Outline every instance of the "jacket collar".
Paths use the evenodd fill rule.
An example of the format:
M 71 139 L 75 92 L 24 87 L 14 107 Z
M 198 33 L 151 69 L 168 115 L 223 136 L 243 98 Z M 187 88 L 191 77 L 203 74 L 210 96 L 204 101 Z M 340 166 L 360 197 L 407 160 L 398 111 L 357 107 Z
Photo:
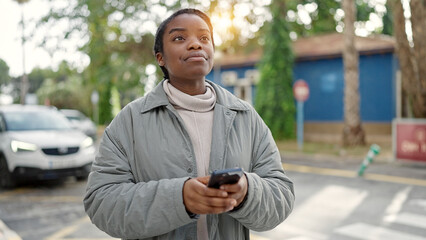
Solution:
M 147 94 L 141 106 L 141 113 L 144 113 L 158 107 L 162 106 L 166 106 L 170 104 L 166 94 L 164 91 L 163 86 L 164 78 L 151 92 Z M 250 109 L 247 106 L 241 102 L 241 100 L 236 97 L 214 83 L 208 80 L 205 81 L 212 85 L 216 93 L 216 103 L 222 105 L 227 108 L 232 110 L 241 111 L 246 111 Z

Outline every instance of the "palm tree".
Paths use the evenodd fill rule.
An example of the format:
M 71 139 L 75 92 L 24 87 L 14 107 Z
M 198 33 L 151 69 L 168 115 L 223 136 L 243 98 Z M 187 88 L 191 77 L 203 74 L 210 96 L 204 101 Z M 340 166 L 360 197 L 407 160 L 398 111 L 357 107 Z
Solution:
M 344 95 L 344 119 L 343 140 L 343 144 L 346 146 L 365 145 L 365 134 L 361 124 L 360 113 L 359 75 L 358 67 L 359 59 L 358 53 L 355 47 L 354 38 L 355 40 L 354 26 L 356 11 L 354 0 L 342 0 L 342 8 L 345 14 L 344 21 L 345 26 L 344 31 L 344 47 L 343 51 L 344 73 L 345 84 Z
M 21 95 L 20 100 L 21 104 L 25 104 L 25 100 L 28 87 L 28 78 L 26 74 L 25 63 L 25 34 L 25 26 L 24 17 L 23 4 L 24 4 L 30 0 L 15 0 L 21 7 L 21 14 L 22 34 L 22 57 L 23 69 L 23 73 L 21 81 Z

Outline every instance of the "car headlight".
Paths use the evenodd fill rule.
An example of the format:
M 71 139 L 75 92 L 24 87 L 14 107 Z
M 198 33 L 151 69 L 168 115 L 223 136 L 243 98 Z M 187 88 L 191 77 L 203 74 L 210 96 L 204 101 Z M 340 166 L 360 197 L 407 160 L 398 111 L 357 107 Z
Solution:
M 93 145 L 93 139 L 91 137 L 87 137 L 81 144 L 81 148 L 87 148 Z
M 37 146 L 35 144 L 29 143 L 13 140 L 12 140 L 10 145 L 13 152 L 30 152 L 35 151 L 37 150 Z

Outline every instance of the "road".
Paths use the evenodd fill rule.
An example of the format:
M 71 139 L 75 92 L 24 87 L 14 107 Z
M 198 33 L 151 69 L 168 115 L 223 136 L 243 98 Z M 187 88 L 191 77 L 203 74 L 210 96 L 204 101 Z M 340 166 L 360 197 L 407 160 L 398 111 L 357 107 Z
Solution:
M 358 239 L 399 240 L 403 239 L 418 240 L 426 240 L 426 166 L 404 166 L 393 164 L 379 164 L 371 166 L 363 177 L 358 177 L 356 173 L 357 163 L 327 162 L 319 162 L 304 160 L 289 160 L 283 165 L 295 184 L 296 196 L 295 208 L 289 218 L 283 223 L 271 231 L 265 232 L 250 232 L 253 240 L 277 240 L 281 239 L 300 240 L 319 240 L 328 239 L 351 240 Z M 84 192 L 86 182 L 78 182 L 71 178 L 61 182 L 41 182 L 25 185 L 15 190 L 7 191 L 0 189 L 0 219 L 24 240 L 102 240 L 113 239 L 93 226 L 85 215 L 82 203 L 82 196 Z

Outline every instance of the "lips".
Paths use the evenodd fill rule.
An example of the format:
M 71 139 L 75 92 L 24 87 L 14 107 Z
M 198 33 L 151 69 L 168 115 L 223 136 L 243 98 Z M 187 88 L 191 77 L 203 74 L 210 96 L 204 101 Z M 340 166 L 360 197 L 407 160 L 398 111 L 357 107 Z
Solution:
M 205 53 L 201 52 L 191 52 L 186 56 L 184 58 L 185 61 L 190 60 L 207 60 L 207 57 Z

